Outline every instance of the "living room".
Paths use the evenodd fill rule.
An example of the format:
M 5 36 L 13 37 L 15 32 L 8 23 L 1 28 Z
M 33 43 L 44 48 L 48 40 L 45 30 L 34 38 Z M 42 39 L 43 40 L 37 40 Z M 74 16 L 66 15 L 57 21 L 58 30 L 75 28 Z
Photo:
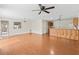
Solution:
M 44 55 L 69 55 L 73 54 L 78 55 L 79 53 L 79 46 L 78 48 L 79 41 L 79 37 L 78 39 L 79 33 L 79 16 L 78 12 L 79 8 L 78 9 L 79 5 L 77 4 L 0 4 L 0 54 L 3 55 L 41 55 L 39 54 Z

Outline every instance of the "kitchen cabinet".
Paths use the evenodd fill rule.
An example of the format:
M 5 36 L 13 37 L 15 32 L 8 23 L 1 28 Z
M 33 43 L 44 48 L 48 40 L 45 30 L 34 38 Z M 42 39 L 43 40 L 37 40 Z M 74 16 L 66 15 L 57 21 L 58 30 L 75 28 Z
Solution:
M 62 29 L 50 28 L 49 31 L 50 32 L 49 35 L 52 36 L 60 37 L 73 40 L 79 40 L 79 30 L 73 29 Z

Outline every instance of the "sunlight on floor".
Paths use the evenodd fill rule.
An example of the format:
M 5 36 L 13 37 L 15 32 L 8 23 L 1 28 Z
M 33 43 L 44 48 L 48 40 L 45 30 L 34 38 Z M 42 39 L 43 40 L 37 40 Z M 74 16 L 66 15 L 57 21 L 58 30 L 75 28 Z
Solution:
M 53 55 L 54 55 L 54 53 L 53 49 L 50 49 L 50 54 Z

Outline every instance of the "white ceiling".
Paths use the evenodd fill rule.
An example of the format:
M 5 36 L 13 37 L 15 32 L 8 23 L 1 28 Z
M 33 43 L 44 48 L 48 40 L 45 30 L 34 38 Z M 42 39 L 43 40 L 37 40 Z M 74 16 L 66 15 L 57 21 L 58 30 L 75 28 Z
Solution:
M 44 19 L 48 20 L 46 19 L 50 20 L 48 19 L 55 19 L 59 18 L 60 15 L 62 18 L 69 18 L 75 16 L 79 16 L 79 4 L 42 4 L 45 5 L 46 7 L 55 6 L 55 9 L 47 10 L 51 12 L 50 14 L 49 14 L 42 12 L 41 15 L 38 15 L 38 12 L 40 11 L 33 11 L 31 10 L 35 10 L 39 9 L 39 6 L 36 4 L 0 4 L 0 16 L 10 17 L 15 18 L 25 18 L 35 20 Z

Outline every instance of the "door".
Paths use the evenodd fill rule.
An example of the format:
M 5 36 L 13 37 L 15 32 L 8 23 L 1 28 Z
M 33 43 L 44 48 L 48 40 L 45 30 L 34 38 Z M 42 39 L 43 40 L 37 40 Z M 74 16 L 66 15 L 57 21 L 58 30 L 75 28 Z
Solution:
M 9 33 L 8 34 L 9 30 L 9 22 L 7 21 L 2 20 L 1 23 L 1 36 L 7 36 Z

